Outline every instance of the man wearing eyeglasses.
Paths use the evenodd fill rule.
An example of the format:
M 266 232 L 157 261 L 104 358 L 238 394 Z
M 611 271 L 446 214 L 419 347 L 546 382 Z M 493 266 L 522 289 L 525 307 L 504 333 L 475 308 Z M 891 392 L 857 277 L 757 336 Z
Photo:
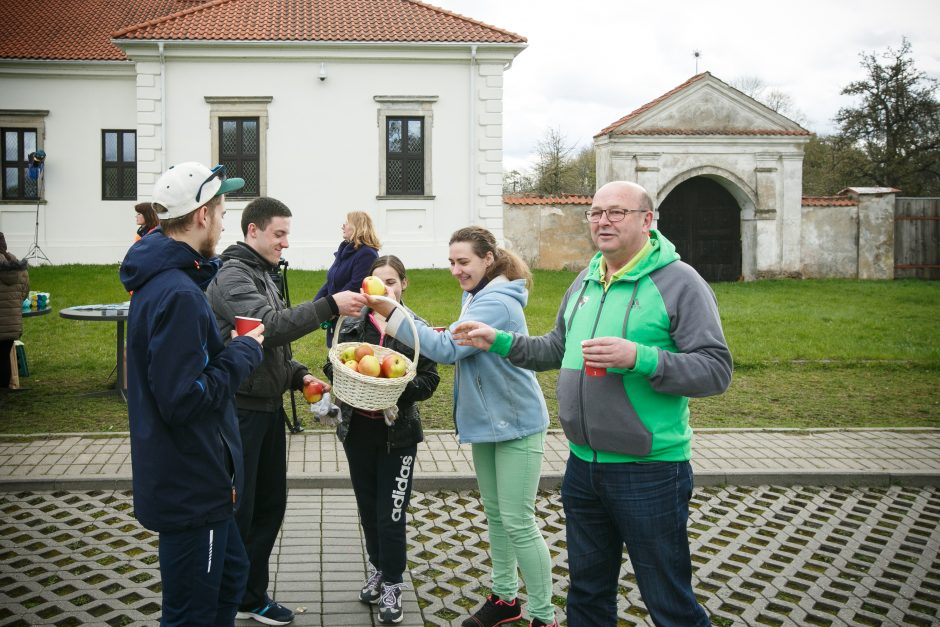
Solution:
M 262 360 L 263 325 L 225 344 L 203 291 L 220 267 L 214 251 L 223 229 L 224 194 L 242 188 L 243 179 L 226 179 L 223 166 L 212 169 L 190 161 L 171 168 L 155 182 L 152 202 L 162 226 L 132 246 L 120 267 L 120 280 L 133 295 L 128 313 L 127 342 L 128 403 L 135 515 L 143 526 L 159 533 L 159 560 L 163 600 L 161 625 L 232 625 L 247 577 L 248 559 L 233 516 L 242 493 L 242 448 L 234 400 L 235 392 Z
M 672 243 L 652 227 L 653 203 L 645 189 L 635 183 L 616 181 L 599 188 L 585 217 L 598 252 L 567 290 L 551 332 L 538 338 L 498 331 L 476 322 L 464 322 L 454 330 L 457 341 L 506 356 L 515 365 L 536 370 L 560 368 L 557 389 L 559 418 L 569 442 L 570 453 L 562 486 L 570 580 L 566 612 L 570 627 L 616 625 L 618 580 L 624 544 L 633 565 L 641 595 L 656 626 L 697 627 L 711 624 L 693 593 L 687 530 L 688 506 L 692 491 L 691 440 L 688 399 L 723 393 L 731 382 L 732 360 L 723 334 L 714 293 L 697 272 L 679 258 Z

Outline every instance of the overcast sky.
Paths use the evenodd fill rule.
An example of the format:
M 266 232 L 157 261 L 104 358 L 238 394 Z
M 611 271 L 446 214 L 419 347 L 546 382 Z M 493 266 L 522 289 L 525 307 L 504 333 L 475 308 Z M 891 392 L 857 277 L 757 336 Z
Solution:
M 559 128 L 571 144 L 590 145 L 594 134 L 615 120 L 686 81 L 696 72 L 693 51 L 700 50 L 699 71 L 708 71 L 727 83 L 744 76 L 757 76 L 769 86 L 789 94 L 804 116 L 803 126 L 819 134 L 835 131 L 832 120 L 838 109 L 853 102 L 839 93 L 844 85 L 864 77 L 858 53 L 898 49 L 904 36 L 911 42 L 917 69 L 940 78 L 940 0 L 795 0 L 773 3 L 750 0 L 658 0 L 646 3 L 626 0 L 425 0 L 430 3 L 527 37 L 529 47 L 517 56 L 504 81 L 504 168 L 513 169 L 531 163 L 535 145 L 549 127 Z

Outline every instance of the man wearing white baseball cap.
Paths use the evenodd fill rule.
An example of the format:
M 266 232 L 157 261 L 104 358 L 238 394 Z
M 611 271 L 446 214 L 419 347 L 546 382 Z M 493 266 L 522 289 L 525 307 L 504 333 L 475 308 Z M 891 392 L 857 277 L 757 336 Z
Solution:
M 161 227 L 131 246 L 120 268 L 120 280 L 133 295 L 128 313 L 127 342 L 128 401 L 135 515 L 143 526 L 159 533 L 159 559 L 163 597 L 161 625 L 232 625 L 247 579 L 248 559 L 233 516 L 242 492 L 242 448 L 234 400 L 235 392 L 262 360 L 263 325 L 225 344 L 203 291 L 220 267 L 214 251 L 223 229 L 224 194 L 244 187 L 243 179 L 226 178 L 224 165 L 211 169 L 193 161 L 173 166 L 156 181 L 152 201 Z

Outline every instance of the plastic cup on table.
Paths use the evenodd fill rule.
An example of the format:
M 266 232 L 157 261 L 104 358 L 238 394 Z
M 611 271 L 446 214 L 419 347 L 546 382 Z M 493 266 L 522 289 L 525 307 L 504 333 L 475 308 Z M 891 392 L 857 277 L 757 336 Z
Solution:
M 587 376 L 597 377 L 602 376 L 606 376 L 607 371 L 606 368 L 597 368 L 585 365 L 585 372 Z
M 447 327 L 439 326 L 435 326 L 437 327 L 432 327 L 433 330 L 440 333 L 441 332 L 445 332 L 443 331 L 447 330 Z
M 262 321 L 261 319 L 241 316 L 235 316 L 235 329 L 238 336 L 244 335 L 259 325 Z

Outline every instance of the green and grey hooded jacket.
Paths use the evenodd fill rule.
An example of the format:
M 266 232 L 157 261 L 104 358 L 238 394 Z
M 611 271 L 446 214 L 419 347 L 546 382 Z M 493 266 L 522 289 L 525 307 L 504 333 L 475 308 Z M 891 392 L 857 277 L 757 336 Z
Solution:
M 680 260 L 673 244 L 655 230 L 650 231 L 651 250 L 635 267 L 614 281 L 605 293 L 600 274 L 601 253 L 596 255 L 567 291 L 558 312 L 554 329 L 546 335 L 535 337 L 512 333 L 510 343 L 498 340 L 490 350 L 507 356 L 514 365 L 534 370 L 560 369 L 557 386 L 559 417 L 573 453 L 584 460 L 603 462 L 655 461 L 685 461 L 690 459 L 692 430 L 689 426 L 688 398 L 721 394 L 730 384 L 733 362 L 724 337 L 714 293 L 694 269 Z M 581 341 L 604 336 L 623 337 L 637 343 L 637 360 L 634 369 L 609 369 L 604 377 L 585 377 Z

